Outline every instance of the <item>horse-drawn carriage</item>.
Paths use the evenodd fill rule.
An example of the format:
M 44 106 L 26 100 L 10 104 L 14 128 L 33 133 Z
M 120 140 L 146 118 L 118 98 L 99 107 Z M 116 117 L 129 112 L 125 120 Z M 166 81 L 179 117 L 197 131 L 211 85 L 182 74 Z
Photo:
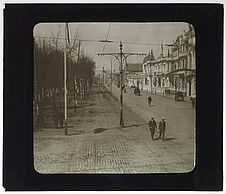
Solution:
M 134 95 L 136 95 L 140 96 L 140 90 L 137 86 L 134 90 Z
M 175 100 L 178 101 L 184 101 L 184 93 L 180 91 L 176 91 L 178 92 L 175 92 Z

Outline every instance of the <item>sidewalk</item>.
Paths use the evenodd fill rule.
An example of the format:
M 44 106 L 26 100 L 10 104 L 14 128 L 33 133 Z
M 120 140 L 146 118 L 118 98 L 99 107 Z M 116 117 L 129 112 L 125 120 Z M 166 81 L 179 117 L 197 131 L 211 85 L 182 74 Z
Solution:
M 125 128 L 119 128 L 119 111 L 120 103 L 107 92 L 103 95 L 94 88 L 85 102 L 83 108 L 79 110 L 76 114 L 70 116 L 68 120 L 69 131 L 69 135 L 65 136 L 63 129 L 46 128 L 39 132 L 34 132 L 34 166 L 36 170 L 41 173 L 131 173 L 162 173 L 185 172 L 192 170 L 194 163 L 194 156 L 192 151 L 186 146 L 174 143 L 174 138 L 168 138 L 168 141 L 157 140 L 158 133 L 155 136 L 156 140 L 151 142 L 150 132 L 145 121 L 132 111 L 125 107 L 124 110 L 124 116 Z
M 158 93 L 154 94 L 156 93 L 152 93 L 145 90 L 142 90 L 141 93 L 144 94 L 154 96 L 159 96 L 175 100 L 175 95 L 169 94 L 171 95 L 162 95 Z M 133 93 L 134 89 L 134 88 L 127 87 L 126 89 L 127 93 L 130 92 L 128 93 Z M 191 103 L 190 97 L 185 97 L 184 99 L 184 103 L 185 102 Z M 119 88 L 115 85 L 113 84 L 112 86 L 113 88 L 119 90 L 120 92 L 120 88 Z M 110 91 L 110 87 L 109 87 L 106 85 L 104 86 L 109 89 L 107 90 Z

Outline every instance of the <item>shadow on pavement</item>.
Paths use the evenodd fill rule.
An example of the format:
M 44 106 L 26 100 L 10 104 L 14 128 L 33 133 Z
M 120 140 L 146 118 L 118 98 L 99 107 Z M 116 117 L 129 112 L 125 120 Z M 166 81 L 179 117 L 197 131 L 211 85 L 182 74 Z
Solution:
M 96 133 L 100 133 L 106 130 L 105 128 L 96 128 L 96 130 L 95 128 L 93 132 Z
M 139 126 L 148 125 L 148 123 L 145 123 L 141 124 L 135 124 L 122 127 L 124 128 L 136 127 Z M 120 128 L 119 126 L 118 128 Z
M 165 141 L 173 140 L 177 138 L 165 138 Z
M 167 141 L 177 139 L 175 138 L 165 138 L 164 141 Z M 161 138 L 157 137 L 159 138 L 154 138 L 154 140 L 159 140 Z
M 85 133 L 82 131 L 78 131 L 71 133 L 67 133 L 68 136 L 79 135 Z
M 117 126 L 109 128 L 97 128 L 93 130 L 84 132 L 85 131 L 77 131 L 73 133 L 68 133 L 69 137 L 71 135 L 78 135 L 88 133 L 99 133 L 103 132 L 107 130 L 118 129 L 128 128 L 132 127 L 136 127 L 140 126 L 147 125 L 147 123 L 142 123 L 144 124 L 131 125 L 125 126 L 122 128 L 119 126 Z

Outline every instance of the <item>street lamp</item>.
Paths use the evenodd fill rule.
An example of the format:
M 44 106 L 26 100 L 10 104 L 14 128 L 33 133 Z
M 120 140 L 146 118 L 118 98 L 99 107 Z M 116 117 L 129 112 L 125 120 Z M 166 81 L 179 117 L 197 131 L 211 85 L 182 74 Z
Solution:
M 128 56 L 136 55 L 140 56 L 145 55 L 147 54 L 139 53 L 123 53 L 122 51 L 122 47 L 123 45 L 121 41 L 120 42 L 119 46 L 120 48 L 120 52 L 118 53 L 98 53 L 98 56 L 108 55 L 113 56 L 118 60 L 119 60 L 119 64 L 120 64 L 119 68 L 120 72 L 120 127 L 122 128 L 124 127 L 123 112 L 123 87 L 122 89 L 123 81 L 122 83 L 123 79 L 123 61 L 127 61 L 126 60 Z M 106 41 L 104 42 L 112 42 L 110 41 L 104 40 Z

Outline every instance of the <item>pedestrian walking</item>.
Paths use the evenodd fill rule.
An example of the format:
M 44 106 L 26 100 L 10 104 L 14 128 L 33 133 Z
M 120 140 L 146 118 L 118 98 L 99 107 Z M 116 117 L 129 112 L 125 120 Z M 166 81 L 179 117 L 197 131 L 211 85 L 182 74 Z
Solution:
M 60 124 L 60 128 L 63 128 L 64 114 L 64 113 L 61 107 L 59 106 L 61 105 L 57 105 L 55 108 L 53 116 L 54 122 L 54 127 L 57 128 L 59 127 Z
M 195 97 L 191 97 L 190 99 L 192 103 L 192 107 L 195 108 L 196 106 L 196 98 Z
M 151 106 L 152 98 L 150 95 L 148 98 L 148 102 L 149 106 Z
M 151 137 L 153 141 L 154 139 L 154 137 L 155 131 L 157 127 L 156 120 L 155 122 L 154 118 L 153 116 L 149 122 L 149 128 L 151 132 Z
M 164 142 L 165 138 L 166 126 L 165 118 L 163 116 L 162 119 L 159 123 L 159 131 L 160 129 L 159 139 L 161 139 L 161 135 Z
M 60 107 L 60 111 L 58 113 L 58 117 L 59 123 L 61 128 L 63 128 L 64 114 L 62 109 Z

